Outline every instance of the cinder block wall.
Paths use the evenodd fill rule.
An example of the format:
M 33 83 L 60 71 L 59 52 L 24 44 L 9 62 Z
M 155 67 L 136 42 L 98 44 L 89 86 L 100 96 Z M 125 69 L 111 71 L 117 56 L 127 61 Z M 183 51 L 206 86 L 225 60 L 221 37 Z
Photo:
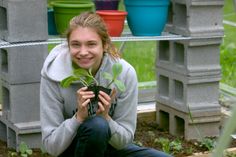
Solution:
M 158 86 L 156 107 L 157 111 L 157 123 L 162 127 L 169 130 L 170 134 L 183 136 L 187 139 L 201 139 L 207 136 L 218 136 L 220 129 L 220 122 L 221 110 L 218 102 L 219 92 L 219 83 L 221 76 L 221 70 L 219 58 L 220 50 L 220 46 L 224 32 L 223 31 L 223 20 L 222 15 L 224 0 L 172 0 L 169 10 L 168 22 L 165 29 L 172 33 L 190 37 L 190 39 L 179 41 L 160 41 L 158 51 L 156 62 L 157 76 L 157 82 Z
M 28 42 L 46 41 L 48 37 L 47 24 L 47 0 L 0 0 L 0 39 L 12 43 L 16 43 L 20 42 L 23 46 L 4 48 L 0 49 L 0 72 L 2 95 L 2 112 L 0 116 L 0 139 L 7 142 L 7 146 L 15 149 L 19 152 L 19 146 L 21 142 L 25 142 L 30 148 L 41 148 L 41 134 L 39 110 L 39 98 L 40 76 L 40 72 L 44 61 L 48 53 L 47 45 L 29 45 Z

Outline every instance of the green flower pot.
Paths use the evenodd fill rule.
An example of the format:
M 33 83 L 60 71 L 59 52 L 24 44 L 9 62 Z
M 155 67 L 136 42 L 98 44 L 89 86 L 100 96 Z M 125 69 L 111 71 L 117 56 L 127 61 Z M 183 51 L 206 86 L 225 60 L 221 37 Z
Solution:
M 62 35 L 63 34 L 64 34 L 68 27 L 69 22 L 73 17 L 78 15 L 86 11 L 93 11 L 95 10 L 94 3 L 92 2 L 87 1 L 83 0 L 84 1 L 56 1 L 52 3 L 53 8 L 54 12 L 56 28 L 58 33 Z

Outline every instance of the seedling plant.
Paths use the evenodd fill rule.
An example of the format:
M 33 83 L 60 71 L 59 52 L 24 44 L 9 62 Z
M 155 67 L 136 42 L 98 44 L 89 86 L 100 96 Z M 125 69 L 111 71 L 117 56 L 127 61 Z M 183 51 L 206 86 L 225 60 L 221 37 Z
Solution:
M 92 69 L 87 70 L 79 67 L 74 64 L 73 65 L 73 75 L 70 76 L 66 78 L 61 81 L 61 86 L 67 88 L 65 87 L 69 87 L 71 84 L 72 83 L 78 81 L 82 83 L 83 85 L 88 87 L 88 90 L 93 91 L 95 95 L 96 96 L 92 99 L 91 100 L 88 106 L 88 112 L 89 116 L 95 115 L 96 112 L 98 108 L 98 99 L 99 91 L 103 91 L 107 93 L 109 95 L 111 92 L 110 86 L 114 83 L 118 89 L 119 90 L 122 92 L 125 91 L 125 86 L 123 82 L 117 79 L 120 74 L 121 74 L 122 70 L 122 65 L 119 63 L 114 63 L 112 67 L 112 74 L 108 73 L 109 72 L 104 72 L 102 76 L 110 82 L 105 86 L 106 87 L 101 86 L 95 78 L 92 73 Z

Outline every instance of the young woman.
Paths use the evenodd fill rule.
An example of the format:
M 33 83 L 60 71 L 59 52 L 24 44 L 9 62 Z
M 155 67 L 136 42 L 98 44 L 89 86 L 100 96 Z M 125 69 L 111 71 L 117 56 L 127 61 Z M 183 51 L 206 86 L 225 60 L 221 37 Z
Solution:
M 141 147 L 132 144 L 136 126 L 138 93 L 136 72 L 132 66 L 124 60 L 120 58 L 118 53 L 112 44 L 103 20 L 95 13 L 85 12 L 73 18 L 70 22 L 67 37 L 67 42 L 61 44 L 55 47 L 50 53 L 45 61 L 42 72 L 40 95 L 40 110 L 42 133 L 42 139 L 43 145 L 48 153 L 55 156 L 76 157 L 165 157 L 170 156 L 153 149 Z M 79 81 L 72 84 L 67 88 L 62 88 L 59 83 L 65 78 L 73 74 L 72 62 L 81 68 L 88 69 L 93 68 L 92 73 L 101 85 L 105 85 L 109 82 L 102 77 L 103 72 L 111 72 L 112 65 L 117 62 L 120 63 L 124 69 L 118 79 L 124 82 L 127 91 L 121 92 L 116 89 L 115 85 L 111 86 L 113 90 L 111 96 L 101 91 L 99 93 L 99 98 L 98 109 L 95 116 L 88 116 L 88 105 L 90 101 L 94 96 L 93 92 L 89 91 Z

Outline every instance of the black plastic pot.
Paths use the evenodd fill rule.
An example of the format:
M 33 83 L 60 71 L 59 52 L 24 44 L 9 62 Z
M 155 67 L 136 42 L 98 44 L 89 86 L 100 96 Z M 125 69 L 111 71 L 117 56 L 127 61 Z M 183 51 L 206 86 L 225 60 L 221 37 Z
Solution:
M 95 97 L 91 99 L 91 100 L 88 106 L 88 115 L 91 116 L 95 115 L 97 110 L 98 110 L 98 104 L 99 100 L 98 95 L 99 95 L 99 91 L 102 91 L 109 95 L 110 95 L 111 91 L 111 89 L 103 87 L 104 86 L 96 86 L 92 85 L 94 86 L 88 86 L 88 91 L 93 91 L 95 95 Z

